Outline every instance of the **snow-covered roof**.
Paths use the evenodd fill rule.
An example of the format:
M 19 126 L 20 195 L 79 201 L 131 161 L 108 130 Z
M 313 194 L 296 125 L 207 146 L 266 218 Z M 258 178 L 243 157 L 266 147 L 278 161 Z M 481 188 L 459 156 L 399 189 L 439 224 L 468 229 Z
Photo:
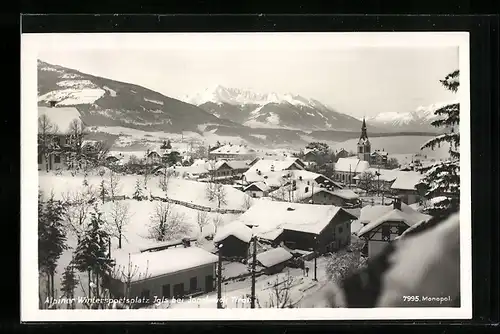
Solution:
M 372 220 L 366 225 L 361 228 L 358 233 L 360 237 L 366 233 L 374 229 L 382 224 L 387 221 L 401 221 L 405 223 L 410 227 L 418 223 L 425 221 L 427 221 L 432 218 L 431 216 L 424 214 L 412 209 L 410 206 L 405 206 L 405 209 L 400 210 L 392 208 L 391 206 L 387 206 L 390 210 L 384 214 Z
M 251 161 L 247 160 L 230 160 L 232 161 L 227 161 L 228 166 L 232 168 L 233 169 L 249 169 L 250 167 L 249 165 Z
M 336 164 L 335 162 L 335 170 L 340 172 L 344 172 L 361 173 L 365 171 L 370 167 L 368 162 L 355 158 L 339 158 L 337 162 Z
M 341 208 L 335 206 L 306 204 L 271 201 L 256 201 L 250 208 L 237 219 L 245 225 L 254 226 L 255 234 L 264 233 L 272 230 L 279 229 L 298 230 L 309 233 L 318 234 L 325 228 L 334 217 L 342 211 L 356 219 L 356 218 Z
M 412 171 L 408 171 L 406 172 L 402 172 L 398 173 L 397 177 L 391 187 L 391 189 L 411 190 L 415 190 L 416 189 L 416 185 L 421 181 L 424 176 L 421 173 Z
M 216 149 L 211 151 L 210 154 L 238 154 L 242 155 L 253 154 L 255 153 L 255 150 L 251 148 L 241 145 L 234 145 L 228 144 L 220 147 Z
M 260 190 L 264 192 L 268 191 L 270 189 L 268 185 L 264 182 L 258 181 L 259 182 L 255 182 L 249 185 L 244 188 L 244 191 L 246 191 L 252 187 L 256 187 Z
M 384 151 L 377 150 L 371 153 L 373 154 L 370 155 L 375 155 L 388 156 L 388 152 Z
M 356 199 L 360 196 L 353 191 L 349 189 L 337 189 L 332 192 L 333 196 L 334 195 L 342 198 L 348 200 Z
M 283 248 L 277 247 L 261 253 L 256 256 L 258 262 L 265 267 L 271 267 L 289 260 L 294 256 Z
M 130 259 L 131 265 L 138 268 L 137 274 L 132 279 L 132 281 L 138 281 L 144 279 L 144 275 L 147 273 L 147 278 L 151 278 L 174 273 L 181 271 L 206 265 L 217 262 L 219 257 L 198 247 L 176 247 L 154 252 L 147 252 L 131 254 Z M 117 266 L 125 266 L 125 269 L 129 264 L 129 258 L 127 253 L 116 259 Z
M 262 233 L 258 233 L 257 236 L 258 238 L 267 240 L 272 241 L 276 240 L 283 232 L 283 229 L 278 229 L 280 228 L 272 230 Z
M 252 231 L 249 227 L 242 223 L 238 221 L 234 221 L 230 223 L 223 226 L 219 229 L 214 237 L 213 241 L 216 243 L 220 242 L 226 239 L 227 237 L 232 236 L 242 241 L 247 243 L 251 241 L 252 235 Z
M 286 158 L 284 159 L 261 159 L 254 164 L 247 172 L 249 174 L 255 173 L 257 171 L 261 171 L 262 173 L 275 171 L 281 171 L 285 170 L 289 168 L 293 165 L 296 164 L 299 169 L 304 169 L 297 162 L 298 158 Z
M 51 122 L 57 126 L 57 133 L 61 134 L 65 134 L 69 132 L 71 122 L 75 119 L 82 123 L 81 117 L 79 112 L 76 108 L 72 107 L 44 107 L 40 106 L 38 109 L 38 117 L 46 115 Z

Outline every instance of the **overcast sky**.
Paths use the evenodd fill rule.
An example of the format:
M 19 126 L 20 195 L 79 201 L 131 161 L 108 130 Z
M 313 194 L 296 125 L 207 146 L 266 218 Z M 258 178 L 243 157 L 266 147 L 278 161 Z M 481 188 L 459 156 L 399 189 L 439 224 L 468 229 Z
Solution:
M 441 86 L 439 80 L 458 67 L 458 48 L 450 46 L 438 47 L 382 47 L 324 48 L 320 45 L 315 48 L 283 47 L 265 48 L 260 45 L 248 43 L 237 48 L 210 46 L 194 48 L 182 47 L 168 50 L 164 49 L 111 48 L 73 49 L 67 46 L 59 49 L 56 44 L 39 51 L 38 57 L 43 61 L 75 69 L 87 73 L 112 79 L 136 84 L 152 89 L 170 97 L 179 98 L 195 94 L 218 84 L 228 87 L 247 88 L 260 92 L 292 93 L 315 99 L 332 106 L 341 112 L 357 117 L 372 116 L 381 112 L 410 111 L 418 107 L 451 100 L 456 98 Z

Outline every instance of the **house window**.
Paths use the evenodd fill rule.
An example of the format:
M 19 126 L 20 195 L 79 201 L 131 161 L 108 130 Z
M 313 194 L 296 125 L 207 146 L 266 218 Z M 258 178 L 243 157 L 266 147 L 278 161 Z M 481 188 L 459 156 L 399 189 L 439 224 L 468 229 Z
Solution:
M 169 298 L 171 297 L 170 288 L 170 284 L 166 284 L 162 286 L 162 296 L 165 298 Z
M 146 289 L 143 289 L 141 292 L 141 298 L 144 298 L 149 299 L 150 295 L 150 290 Z
M 254 191 L 252 194 L 253 199 L 254 198 L 256 198 L 256 194 Z
M 338 228 L 338 232 L 340 235 L 343 231 L 343 228 L 344 227 L 340 226 Z
M 382 225 L 382 230 L 381 232 L 382 236 L 382 240 L 385 241 L 390 241 L 390 226 L 386 224 Z
M 54 163 L 59 163 L 61 162 L 61 158 L 60 155 L 55 155 L 54 158 Z
M 197 277 L 192 277 L 190 280 L 190 291 L 196 291 L 197 287 Z
M 180 284 L 175 284 L 173 289 L 174 297 L 176 298 L 180 298 L 184 296 L 184 284 L 182 283 L 178 283 Z
M 405 225 L 400 224 L 398 227 L 398 235 L 401 235 L 408 227 Z

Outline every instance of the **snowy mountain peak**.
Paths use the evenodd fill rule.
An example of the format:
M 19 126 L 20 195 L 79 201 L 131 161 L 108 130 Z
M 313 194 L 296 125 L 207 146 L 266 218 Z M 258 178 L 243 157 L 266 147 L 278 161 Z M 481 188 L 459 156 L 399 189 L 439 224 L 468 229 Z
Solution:
M 375 116 L 368 119 L 369 122 L 376 125 L 388 125 L 401 127 L 401 126 L 413 128 L 414 131 L 417 127 L 422 127 L 430 128 L 430 122 L 436 118 L 435 111 L 447 105 L 458 103 L 458 101 L 447 101 L 449 102 L 437 103 L 426 106 L 418 106 L 414 111 L 400 112 L 384 112 L 380 113 Z
M 324 109 L 330 109 L 315 99 L 308 99 L 292 93 L 287 93 L 283 94 L 274 92 L 264 93 L 256 92 L 250 89 L 228 88 L 221 85 L 215 85 L 204 90 L 204 91 L 193 96 L 187 96 L 184 101 L 196 105 L 201 105 L 208 102 L 219 104 L 242 105 L 257 105 L 261 106 L 272 103 L 279 104 L 286 103 L 297 106 L 305 106 Z

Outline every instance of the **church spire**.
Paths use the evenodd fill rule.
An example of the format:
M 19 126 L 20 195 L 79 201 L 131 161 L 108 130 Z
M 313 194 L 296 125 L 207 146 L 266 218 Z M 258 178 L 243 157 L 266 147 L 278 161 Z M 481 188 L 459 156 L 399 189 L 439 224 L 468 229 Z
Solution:
M 363 118 L 362 126 L 361 131 L 362 129 L 360 139 L 368 139 L 367 133 L 367 129 L 366 125 L 365 118 Z

